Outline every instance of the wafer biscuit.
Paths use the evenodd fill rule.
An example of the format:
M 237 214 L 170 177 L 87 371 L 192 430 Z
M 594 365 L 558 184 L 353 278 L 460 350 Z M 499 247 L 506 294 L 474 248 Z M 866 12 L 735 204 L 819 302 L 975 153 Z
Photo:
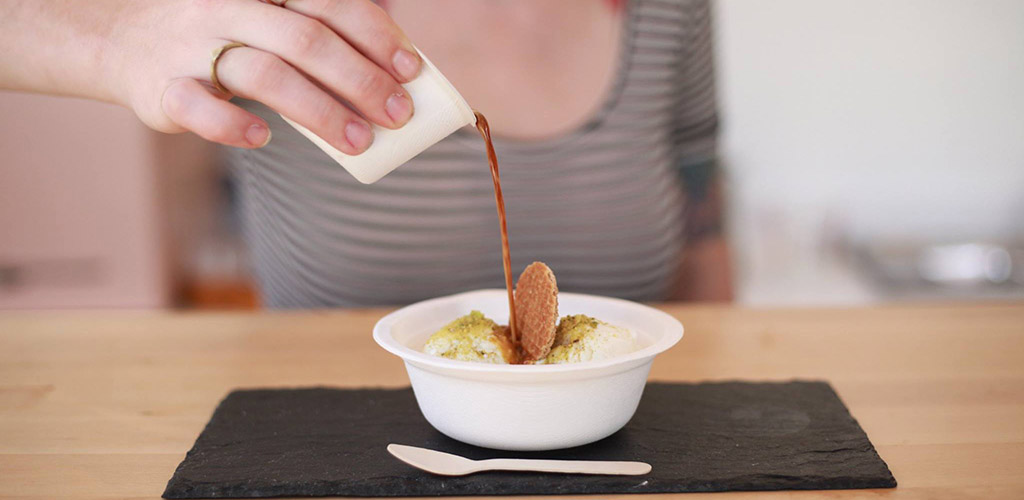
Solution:
M 554 273 L 548 266 L 540 262 L 534 262 L 525 269 L 518 279 L 515 290 L 516 325 L 520 342 L 520 347 L 526 361 L 535 361 L 546 357 L 553 344 L 558 317 L 557 286 Z

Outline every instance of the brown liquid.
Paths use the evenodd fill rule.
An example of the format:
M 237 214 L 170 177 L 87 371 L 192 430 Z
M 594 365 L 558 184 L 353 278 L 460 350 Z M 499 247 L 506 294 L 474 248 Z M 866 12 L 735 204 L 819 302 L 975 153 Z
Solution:
M 509 328 L 505 326 L 501 326 L 494 331 L 495 336 L 498 340 L 499 348 L 501 349 L 503 357 L 508 364 L 523 364 L 523 357 L 517 344 L 513 342 L 509 335 Z
M 510 254 L 505 207 L 500 182 L 500 177 L 497 158 L 495 153 L 487 120 L 480 112 L 474 111 L 476 119 L 476 126 L 486 144 L 487 155 L 494 188 L 495 198 L 499 219 L 501 235 L 503 266 L 509 305 L 509 338 L 515 351 L 520 342 L 516 325 L 516 313 L 513 289 Z

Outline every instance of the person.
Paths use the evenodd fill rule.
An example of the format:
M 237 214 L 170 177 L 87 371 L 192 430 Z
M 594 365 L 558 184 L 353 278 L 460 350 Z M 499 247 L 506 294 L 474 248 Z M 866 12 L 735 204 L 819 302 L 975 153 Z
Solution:
M 284 114 L 347 154 L 359 154 L 373 143 L 372 125 L 400 128 L 416 111 L 401 85 L 416 77 L 423 62 L 416 48 L 426 53 L 470 103 L 489 118 L 502 171 L 514 270 L 541 259 L 556 272 L 560 289 L 651 301 L 675 298 L 726 300 L 731 297 L 728 247 L 721 232 L 722 192 L 715 156 L 717 122 L 712 59 L 711 14 L 708 0 L 435 0 L 271 0 L 99 0 L 85 3 L 56 0 L 0 0 L 0 88 L 84 97 L 125 105 L 152 129 L 172 133 L 188 131 L 224 146 L 239 188 L 245 231 L 265 304 L 272 307 L 317 307 L 398 304 L 465 290 L 503 285 L 498 225 L 483 143 L 471 127 L 453 134 L 373 185 L 361 185 L 279 117 Z

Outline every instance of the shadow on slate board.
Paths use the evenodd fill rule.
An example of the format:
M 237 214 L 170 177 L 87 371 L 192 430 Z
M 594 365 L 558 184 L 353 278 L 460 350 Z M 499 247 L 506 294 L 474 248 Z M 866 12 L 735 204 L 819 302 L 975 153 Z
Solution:
M 779 383 L 722 382 L 690 384 L 649 383 L 636 414 L 625 429 L 597 443 L 565 450 L 526 453 L 489 450 L 457 442 L 437 432 L 422 418 L 410 389 L 278 389 L 234 391 L 225 398 L 167 485 L 164 498 L 234 498 L 288 496 L 399 496 L 654 493 L 747 490 L 895 488 L 895 479 L 847 408 L 826 382 L 795 381 Z M 504 457 L 646 461 L 654 467 L 646 476 L 598 476 L 500 472 L 489 472 L 461 477 L 438 477 L 410 467 L 389 455 L 385 448 L 391 442 L 438 449 L 477 459 Z M 571 426 L 573 422 L 551 422 L 555 425 Z

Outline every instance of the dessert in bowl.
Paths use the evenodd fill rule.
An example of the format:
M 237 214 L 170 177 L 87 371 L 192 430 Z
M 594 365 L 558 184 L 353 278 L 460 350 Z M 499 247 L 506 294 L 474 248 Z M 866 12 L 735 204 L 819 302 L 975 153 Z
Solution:
M 420 409 L 429 423 L 439 431 L 459 441 L 488 448 L 529 451 L 567 448 L 597 441 L 621 429 L 635 413 L 654 357 L 676 344 L 683 335 L 683 326 L 672 316 L 644 305 L 619 299 L 570 293 L 557 293 L 557 313 L 563 317 L 581 315 L 630 334 L 634 350 L 625 353 L 620 347 L 608 356 L 578 356 L 570 362 L 541 363 L 538 352 L 525 365 L 452 359 L 424 352 L 431 337 L 457 320 L 475 312 L 495 325 L 510 320 L 505 290 L 481 290 L 423 301 L 400 309 L 382 318 L 374 328 L 374 339 L 384 349 L 403 359 Z M 550 349 L 544 359 L 558 351 L 552 331 Z

